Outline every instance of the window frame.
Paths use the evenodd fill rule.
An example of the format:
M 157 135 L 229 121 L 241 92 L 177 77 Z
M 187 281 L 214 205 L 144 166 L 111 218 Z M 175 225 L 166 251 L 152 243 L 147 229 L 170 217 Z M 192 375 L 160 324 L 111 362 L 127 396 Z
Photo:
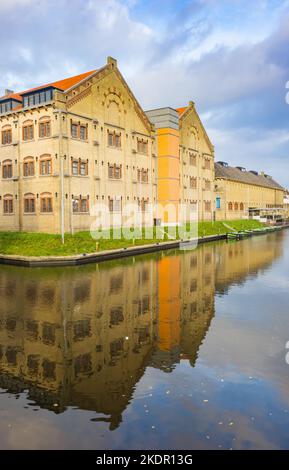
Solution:
M 11 159 L 7 159 L 3 161 L 2 166 L 2 179 L 12 179 L 13 177 L 13 163 Z M 7 172 L 7 166 L 9 170 L 8 171 L 9 174 L 7 175 L 5 175 L 6 170 Z
M 26 193 L 25 195 L 24 193 L 23 204 L 23 210 L 24 214 L 30 215 L 31 214 L 35 214 L 36 212 L 36 198 L 34 194 L 32 193 Z M 27 210 L 26 209 L 26 204 L 28 201 L 28 206 L 29 210 Z M 33 210 L 30 210 L 32 208 L 33 206 Z
M 1 133 L 1 141 L 2 145 L 11 145 L 12 143 L 12 128 L 11 126 L 7 126 L 7 127 L 2 128 Z
M 5 194 L 3 197 L 3 214 L 6 215 L 13 215 L 14 213 L 14 199 L 12 194 Z
M 43 214 L 52 214 L 53 212 L 53 198 L 51 193 L 45 192 L 47 193 L 44 193 L 40 194 L 40 213 Z
M 42 176 L 51 176 L 52 174 L 52 159 L 51 155 L 47 154 L 45 154 L 39 157 L 39 175 Z M 43 172 L 43 165 L 44 163 L 45 172 Z
M 34 177 L 35 175 L 35 161 L 34 157 L 25 157 L 23 161 L 23 177 L 25 178 Z M 33 172 L 31 172 L 31 167 L 33 170 Z M 26 169 L 28 169 L 27 174 L 26 173 Z

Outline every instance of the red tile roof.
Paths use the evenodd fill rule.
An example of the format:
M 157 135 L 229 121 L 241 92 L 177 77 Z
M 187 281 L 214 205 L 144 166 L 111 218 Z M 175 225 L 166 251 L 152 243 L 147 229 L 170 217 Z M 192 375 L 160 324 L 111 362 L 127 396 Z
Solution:
M 14 93 L 0 98 L 1 99 L 7 98 L 22 101 L 22 96 L 25 94 L 51 87 L 59 89 L 62 91 L 68 90 L 68 89 L 77 84 L 97 71 L 93 70 L 88 72 L 71 77 L 58 81 L 57 81 L 34 88 L 18 93 Z
M 176 112 L 177 111 L 179 115 L 182 115 L 185 111 L 187 108 L 188 107 L 179 107 L 181 108 L 176 108 Z

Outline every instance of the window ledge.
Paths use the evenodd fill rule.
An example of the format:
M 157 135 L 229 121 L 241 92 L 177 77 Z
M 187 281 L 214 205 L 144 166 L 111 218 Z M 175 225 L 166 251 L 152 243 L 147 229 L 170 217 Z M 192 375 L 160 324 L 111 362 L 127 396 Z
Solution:
M 86 143 L 89 143 L 89 140 L 87 139 L 81 139 L 76 137 L 72 137 L 71 135 L 71 139 L 75 141 Z
M 6 215 L 6 217 L 9 216 L 13 216 L 16 214 L 14 213 L 3 213 L 4 218 Z
M 80 215 L 90 215 L 90 212 L 73 212 L 73 215 L 77 215 L 75 216 Z
M 52 138 L 52 136 L 49 136 L 41 137 L 39 135 L 38 140 L 46 140 Z
M 35 139 L 27 140 L 23 140 L 22 138 L 22 143 L 30 143 L 35 142 Z

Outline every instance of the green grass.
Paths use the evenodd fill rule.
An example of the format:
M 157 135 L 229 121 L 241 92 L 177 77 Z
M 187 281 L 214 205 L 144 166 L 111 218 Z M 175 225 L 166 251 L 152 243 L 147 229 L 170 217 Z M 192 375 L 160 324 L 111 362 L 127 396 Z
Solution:
M 92 238 L 89 232 L 80 232 L 73 235 L 69 234 L 65 234 L 65 243 L 62 244 L 60 235 L 38 233 L 12 232 L 0 232 L 0 254 L 30 256 L 66 256 L 127 247 L 136 246 L 175 239 L 170 236 L 167 228 L 163 229 L 164 236 L 157 236 L 156 229 L 154 226 L 152 239 L 145 239 L 143 230 L 138 231 L 138 237 L 133 240 L 128 240 L 121 236 L 119 239 L 101 239 L 97 241 Z M 233 230 L 241 230 L 257 228 L 264 225 L 254 220 L 238 220 L 225 222 L 230 228 L 226 227 L 222 222 L 202 222 L 198 224 L 198 233 L 199 237 L 217 234 L 224 234 Z M 197 226 L 192 234 L 195 236 L 197 231 Z M 106 234 L 111 235 L 111 231 L 106 231 Z

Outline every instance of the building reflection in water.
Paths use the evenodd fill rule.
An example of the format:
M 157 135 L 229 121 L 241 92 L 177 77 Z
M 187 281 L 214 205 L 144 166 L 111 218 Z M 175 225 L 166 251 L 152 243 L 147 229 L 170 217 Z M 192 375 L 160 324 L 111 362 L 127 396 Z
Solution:
M 160 253 L 142 258 L 131 258 L 116 262 L 70 269 L 21 269 L 10 267 L 0 267 L 0 387 L 15 395 L 27 389 L 32 403 L 61 414 L 69 406 L 96 412 L 95 421 L 108 421 L 111 431 L 119 426 L 123 412 L 132 398 L 135 387 L 148 366 L 158 368 L 165 372 L 171 372 L 180 361 L 187 360 L 194 368 L 200 346 L 205 337 L 214 314 L 214 293 L 226 293 L 231 285 L 244 282 L 247 277 L 255 275 L 267 267 L 282 254 L 282 245 L 268 236 L 232 244 L 222 243 L 200 246 L 196 251 Z

